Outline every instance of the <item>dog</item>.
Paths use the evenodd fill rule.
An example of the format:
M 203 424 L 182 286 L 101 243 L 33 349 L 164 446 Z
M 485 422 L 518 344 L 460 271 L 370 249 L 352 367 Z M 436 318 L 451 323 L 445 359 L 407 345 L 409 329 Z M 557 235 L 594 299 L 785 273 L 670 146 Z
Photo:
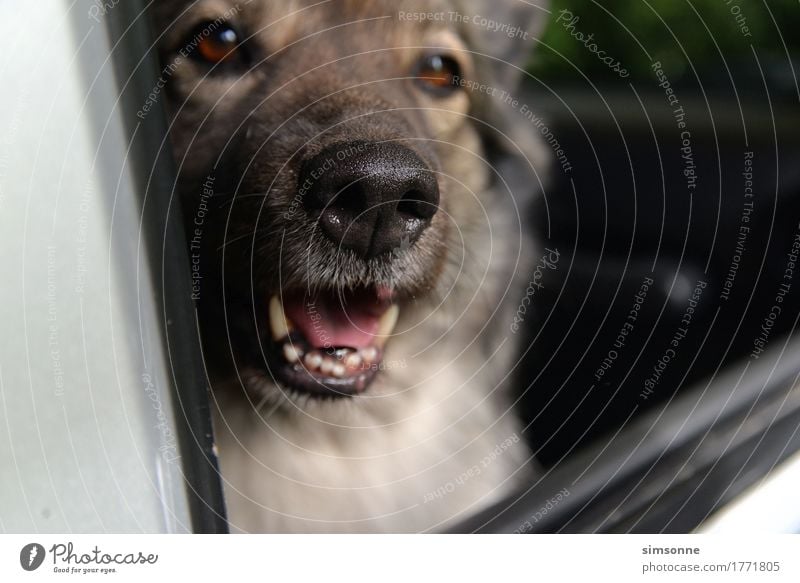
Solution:
M 156 0 L 152 16 L 162 64 L 167 111 L 192 262 L 192 280 L 210 386 L 216 438 L 230 527 L 233 532 L 431 532 L 444 530 L 533 480 L 536 470 L 507 390 L 520 339 L 509 330 L 536 250 L 525 216 L 548 163 L 544 149 L 522 125 L 511 99 L 527 58 L 548 15 L 542 1 L 408 2 L 372 1 Z

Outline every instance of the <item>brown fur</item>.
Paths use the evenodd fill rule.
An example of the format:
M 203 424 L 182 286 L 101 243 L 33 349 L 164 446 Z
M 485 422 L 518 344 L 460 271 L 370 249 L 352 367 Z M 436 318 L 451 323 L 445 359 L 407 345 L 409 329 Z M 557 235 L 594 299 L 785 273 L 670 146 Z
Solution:
M 511 182 L 513 198 L 491 168 L 517 158 L 529 185 L 533 177 L 529 164 L 541 165 L 541 149 L 506 123 L 497 103 L 465 89 L 445 98 L 425 93 L 410 77 L 414 62 L 424 50 L 447 51 L 458 59 L 465 77 L 509 89 L 519 70 L 481 55 L 496 47 L 499 57 L 519 65 L 531 44 L 468 24 L 399 21 L 399 10 L 479 12 L 519 24 L 535 36 L 545 13 L 527 4 L 509 0 L 502 9 L 489 3 L 406 2 L 335 0 L 320 3 L 211 0 L 197 2 L 158 0 L 154 19 L 164 65 L 175 62 L 176 54 L 197 23 L 231 13 L 229 21 L 246 37 L 255 63 L 241 69 L 209 67 L 185 58 L 176 63 L 168 84 L 171 133 L 190 233 L 203 183 L 213 176 L 212 214 L 203 223 L 201 314 L 204 346 L 213 377 L 218 442 L 232 529 L 246 531 L 411 531 L 439 529 L 498 498 L 531 475 L 530 455 L 521 439 L 492 459 L 491 451 L 519 431 L 503 388 L 514 354 L 514 339 L 508 333 L 512 313 L 521 297 L 522 256 L 531 257 L 530 241 L 518 216 L 527 202 L 519 197 L 530 186 Z M 386 367 L 365 395 L 348 399 L 318 400 L 284 391 L 268 378 L 259 358 L 260 301 L 270 294 L 380 283 L 400 291 L 402 308 L 396 335 L 387 346 Z M 355 139 L 366 141 L 397 141 L 415 151 L 438 175 L 441 210 L 411 249 L 369 261 L 348 255 L 320 236 L 314 221 L 292 208 L 300 164 L 329 145 Z

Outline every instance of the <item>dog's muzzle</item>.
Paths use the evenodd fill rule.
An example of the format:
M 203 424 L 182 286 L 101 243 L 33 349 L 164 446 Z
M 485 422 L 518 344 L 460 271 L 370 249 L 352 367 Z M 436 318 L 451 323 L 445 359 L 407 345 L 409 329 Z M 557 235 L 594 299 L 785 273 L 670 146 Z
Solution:
M 316 222 L 325 238 L 345 253 L 363 261 L 390 264 L 394 259 L 382 257 L 397 251 L 412 251 L 416 242 L 428 227 L 439 208 L 439 190 L 436 176 L 429 166 L 411 149 L 396 142 L 342 142 L 329 146 L 302 163 L 297 189 L 309 219 Z M 284 387 L 318 397 L 352 396 L 365 391 L 383 365 L 384 347 L 394 332 L 401 310 L 402 293 L 385 281 L 360 281 L 355 288 L 341 285 L 333 278 L 320 286 L 304 289 L 289 285 L 270 297 L 268 303 L 269 346 L 265 354 L 270 373 Z
M 318 221 L 321 229 L 332 242 L 365 258 L 371 258 L 414 243 L 428 226 L 438 209 L 439 191 L 436 176 L 420 157 L 409 148 L 393 142 L 347 142 L 330 146 L 303 164 L 299 184 L 304 193 L 304 205 L 309 216 Z

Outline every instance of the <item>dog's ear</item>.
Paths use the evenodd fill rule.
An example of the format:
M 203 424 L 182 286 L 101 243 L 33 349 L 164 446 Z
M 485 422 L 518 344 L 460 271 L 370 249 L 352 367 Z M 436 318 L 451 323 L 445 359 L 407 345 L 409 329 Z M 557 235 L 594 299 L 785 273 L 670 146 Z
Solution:
M 478 75 L 486 81 L 490 80 L 507 90 L 513 89 L 522 75 L 522 71 L 527 63 L 550 17 L 549 5 L 551 0 L 456 0 L 460 11 L 465 17 L 461 23 L 461 35 L 471 51 L 491 56 L 487 59 L 476 55 Z
M 520 115 L 518 103 L 524 102 L 532 109 L 534 104 L 526 101 L 531 95 L 529 89 L 523 90 L 518 87 L 526 66 L 551 15 L 548 9 L 549 0 L 455 0 L 462 15 L 460 35 L 473 53 L 476 81 L 504 91 L 517 100 L 511 105 L 500 101 L 498 97 L 490 97 L 488 92 L 471 92 L 472 114 L 484 122 L 480 127 L 487 154 L 495 170 L 502 177 L 503 189 L 507 187 L 520 203 L 542 190 L 550 160 L 549 152 L 537 135 L 537 130 Z

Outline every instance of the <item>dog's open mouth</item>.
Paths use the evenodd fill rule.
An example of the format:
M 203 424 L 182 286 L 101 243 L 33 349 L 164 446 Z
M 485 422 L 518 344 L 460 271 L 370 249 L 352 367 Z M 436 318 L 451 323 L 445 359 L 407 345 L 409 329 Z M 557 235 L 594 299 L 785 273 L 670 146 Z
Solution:
M 278 380 L 288 388 L 319 396 L 349 396 L 365 391 L 381 367 L 385 343 L 395 328 L 399 313 L 399 306 L 393 302 L 391 291 L 385 289 L 365 288 L 361 289 L 320 293 L 313 296 L 301 293 L 274 295 L 269 300 L 269 326 L 272 343 L 269 358 L 271 370 Z

